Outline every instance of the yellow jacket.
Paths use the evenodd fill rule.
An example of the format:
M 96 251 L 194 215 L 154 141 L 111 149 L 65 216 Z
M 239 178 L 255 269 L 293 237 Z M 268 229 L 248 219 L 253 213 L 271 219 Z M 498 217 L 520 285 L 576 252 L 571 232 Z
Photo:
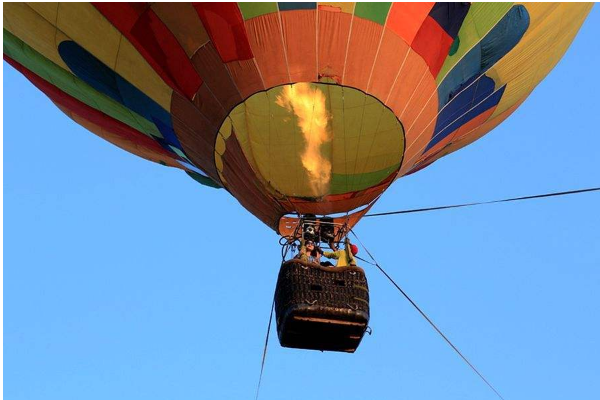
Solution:
M 352 266 L 357 266 L 356 261 L 350 250 L 350 246 L 349 242 L 347 242 L 344 249 L 331 252 L 323 252 L 323 256 L 328 258 L 337 260 L 336 267 L 342 267 L 351 265 Z

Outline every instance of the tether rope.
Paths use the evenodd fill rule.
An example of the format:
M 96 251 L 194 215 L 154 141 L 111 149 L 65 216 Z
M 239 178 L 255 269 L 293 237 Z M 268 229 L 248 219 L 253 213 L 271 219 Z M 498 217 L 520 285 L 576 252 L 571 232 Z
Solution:
M 426 320 L 437 332 L 467 364 L 486 384 L 500 399 L 505 400 L 500 394 L 491 384 L 475 367 L 445 335 L 434 323 L 408 295 L 391 277 L 379 264 L 354 232 L 353 230 L 350 230 L 354 236 L 369 256 L 373 262 L 373 263 L 397 289 Z
M 576 190 L 550 193 L 528 196 L 510 198 L 498 200 L 479 202 L 467 203 L 451 205 L 423 208 L 403 210 L 387 212 L 367 214 L 362 218 L 370 217 L 374 217 L 401 214 L 405 214 L 422 212 L 439 210 L 465 207 L 497 203 L 518 201 L 525 200 L 559 196 L 584 193 L 588 192 L 599 191 L 600 187 L 596 187 L 592 188 L 582 189 Z
M 275 300 L 273 300 L 268 325 L 265 342 L 263 352 L 261 365 L 260 374 L 257 387 L 255 400 L 258 400 L 262 379 L 265 363 L 267 352 L 269 337 L 271 328 L 273 313 L 275 305 Z

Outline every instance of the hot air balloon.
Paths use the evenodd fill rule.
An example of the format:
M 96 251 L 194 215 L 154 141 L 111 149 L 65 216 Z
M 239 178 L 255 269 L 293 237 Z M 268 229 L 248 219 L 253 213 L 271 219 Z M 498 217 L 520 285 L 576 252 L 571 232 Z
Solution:
M 295 239 L 310 231 L 319 240 L 341 240 L 395 180 L 417 171 L 482 137 L 514 112 L 563 56 L 593 5 L 580 3 L 266 3 L 8 3 L 4 5 L 4 58 L 50 98 L 62 112 L 93 133 L 140 157 L 183 170 L 202 185 L 228 190 L 241 205 L 284 238 Z

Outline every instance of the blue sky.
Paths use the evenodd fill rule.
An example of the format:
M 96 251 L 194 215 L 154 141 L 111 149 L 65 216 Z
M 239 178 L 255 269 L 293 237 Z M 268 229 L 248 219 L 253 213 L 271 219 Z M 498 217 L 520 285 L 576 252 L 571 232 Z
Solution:
M 6 399 L 237 399 L 254 397 L 268 317 L 280 259 L 277 236 L 247 212 L 224 191 L 202 187 L 180 171 L 149 163 L 110 145 L 69 120 L 47 98 L 4 63 L 4 391 Z M 599 193 L 551 199 L 363 220 L 356 231 L 382 265 L 507 399 L 595 399 L 600 397 L 600 295 Z M 375 212 L 491 199 L 599 186 L 600 140 L 598 125 L 600 11 L 595 6 L 564 59 L 511 118 L 481 140 L 417 173 L 396 182 L 374 208 Z M 494 395 L 376 270 L 366 266 L 370 285 L 373 335 L 366 337 L 355 355 L 281 349 L 272 330 L 260 399 L 494 399 Z

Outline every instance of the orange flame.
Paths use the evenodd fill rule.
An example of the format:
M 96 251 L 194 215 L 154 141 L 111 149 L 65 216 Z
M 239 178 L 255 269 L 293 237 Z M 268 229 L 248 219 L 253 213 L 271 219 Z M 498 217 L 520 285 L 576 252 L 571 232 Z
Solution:
M 321 146 L 331 140 L 328 124 L 331 117 L 326 107 L 326 99 L 324 94 L 321 90 L 306 83 L 296 83 L 298 84 L 285 86 L 281 94 L 277 96 L 275 103 L 296 115 L 305 141 L 305 148 L 301 156 L 302 165 L 307 172 L 313 193 L 317 198 L 328 193 L 331 175 L 331 162 L 322 155 Z

